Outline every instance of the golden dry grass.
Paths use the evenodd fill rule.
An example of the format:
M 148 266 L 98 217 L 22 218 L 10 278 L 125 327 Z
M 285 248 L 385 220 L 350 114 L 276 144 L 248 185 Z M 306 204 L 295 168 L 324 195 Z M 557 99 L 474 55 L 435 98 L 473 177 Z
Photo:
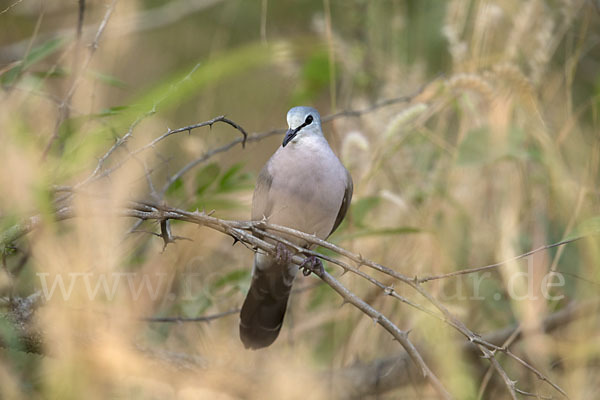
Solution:
M 580 235 L 587 237 L 484 272 L 423 283 L 424 287 L 473 331 L 483 334 L 521 323 L 527 332 L 510 349 L 564 389 L 573 400 L 598 397 L 598 305 L 551 332 L 543 332 L 543 319 L 572 302 L 596 301 L 600 282 L 598 226 L 600 51 L 598 45 L 600 14 L 592 1 L 495 0 L 402 2 L 316 1 L 285 5 L 273 2 L 218 1 L 193 3 L 182 1 L 118 1 L 93 52 L 88 47 L 112 2 L 86 1 L 84 34 L 79 42 L 73 36 L 77 19 L 76 2 L 20 2 L 0 16 L 0 162 L 0 237 L 31 215 L 41 216 L 39 227 L 16 241 L 2 242 L 3 264 L 0 270 L 0 398 L 347 398 L 350 388 L 329 379 L 331 374 L 404 352 L 386 331 L 314 278 L 299 277 L 282 332 L 275 345 L 261 351 L 245 351 L 239 340 L 237 313 L 206 323 L 155 323 L 139 320 L 151 316 L 198 317 L 238 308 L 248 287 L 252 255 L 248 248 L 213 230 L 186 223 L 172 223 L 173 234 L 193 239 L 168 245 L 146 232 L 127 233 L 136 221 L 113 213 L 129 200 L 152 199 L 147 175 L 159 193 L 166 179 L 191 160 L 240 136 L 225 123 L 177 134 L 131 157 L 131 153 L 167 131 L 225 114 L 252 133 L 282 127 L 288 106 L 303 103 L 317 106 L 323 114 L 359 108 L 424 89 L 409 102 L 379 108 L 357 117 L 338 118 L 325 126 L 330 143 L 352 173 L 355 191 L 348 220 L 330 240 L 341 246 L 409 276 L 436 275 L 510 259 L 537 247 Z M 510 397 L 497 372 L 488 384 L 481 384 L 489 364 L 464 353 L 466 339 L 445 323 L 395 300 L 364 280 L 328 265 L 342 283 L 405 330 L 449 391 L 458 399 Z M 275 136 L 219 153 L 189 171 L 158 200 L 176 208 L 215 210 L 215 217 L 247 220 L 255 174 L 280 142 Z M 560 399 L 562 395 L 515 361 L 498 352 L 497 359 L 520 390 Z M 102 155 L 129 130 L 133 135 L 107 158 L 98 173 L 116 168 L 109 176 L 82 186 L 65 202 L 62 188 L 87 180 Z M 15 301 L 37 293 L 44 299 L 29 321 L 15 321 Z M 382 397 L 425 398 L 436 394 L 426 383 L 392 388 Z M 401 282 L 361 267 L 400 294 L 423 305 L 428 302 Z M 79 217 L 55 221 L 56 204 L 70 204 Z M 33 354 L 22 336 L 41 340 Z M 136 230 L 158 232 L 158 226 L 147 221 Z M 62 44 L 51 40 L 62 29 L 67 35 Z M 56 286 L 57 278 L 64 280 L 66 295 Z

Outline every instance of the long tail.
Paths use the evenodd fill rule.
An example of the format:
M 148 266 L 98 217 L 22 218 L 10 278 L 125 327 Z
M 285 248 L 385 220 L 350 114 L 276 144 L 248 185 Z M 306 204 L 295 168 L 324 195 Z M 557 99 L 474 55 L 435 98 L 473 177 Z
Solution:
M 293 265 L 280 267 L 273 260 L 256 257 L 251 286 L 241 310 L 240 317 L 240 338 L 246 348 L 257 349 L 266 347 L 273 343 L 279 334 L 283 321 L 293 281 L 297 268 Z

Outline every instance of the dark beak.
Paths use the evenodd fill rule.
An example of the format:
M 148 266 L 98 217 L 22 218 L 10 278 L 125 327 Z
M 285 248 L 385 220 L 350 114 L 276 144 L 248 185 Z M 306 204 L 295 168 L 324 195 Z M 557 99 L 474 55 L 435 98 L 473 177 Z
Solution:
M 282 147 L 284 147 L 297 135 L 298 131 L 297 129 L 288 129 L 288 131 L 287 131 L 282 144 Z

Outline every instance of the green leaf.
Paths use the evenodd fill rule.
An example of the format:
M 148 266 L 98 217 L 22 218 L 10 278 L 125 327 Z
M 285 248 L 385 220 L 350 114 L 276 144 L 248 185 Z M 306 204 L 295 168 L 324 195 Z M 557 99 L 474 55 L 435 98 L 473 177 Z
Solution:
M 327 88 L 328 88 L 331 77 L 329 63 L 329 55 L 327 51 L 320 49 L 313 53 L 310 57 L 304 64 L 301 71 L 301 78 L 299 86 L 292 95 L 292 104 L 310 102 L 316 98 L 320 92 Z
M 200 196 L 205 193 L 210 186 L 216 181 L 218 177 L 220 172 L 220 166 L 216 163 L 210 163 L 201 169 L 196 175 L 196 185 L 197 183 L 196 194 Z
M 212 305 L 212 301 L 204 295 L 198 295 L 194 300 L 190 301 L 183 302 L 181 305 L 181 310 L 184 317 L 191 318 L 196 318 L 202 314 Z
M 52 78 L 63 78 L 68 76 L 72 73 L 71 72 L 70 70 L 63 67 L 57 66 L 50 70 L 44 71 L 40 71 L 32 72 L 32 75 L 36 77 L 41 79 Z
M 241 163 L 237 163 L 228 169 L 223 175 L 220 181 L 219 186 L 225 186 L 229 183 L 228 182 L 232 180 L 237 172 L 242 168 L 242 164 Z
M 31 66 L 45 58 L 56 52 L 66 44 L 66 40 L 62 38 L 54 38 L 32 49 L 23 62 L 23 68 L 26 69 Z
M 315 252 L 332 258 L 336 258 L 338 255 L 335 251 L 325 248 L 321 247 L 317 247 L 315 250 Z
M 364 229 L 346 234 L 339 238 L 339 240 L 347 240 L 360 237 L 376 236 L 398 235 L 420 233 L 424 231 L 420 228 L 405 226 L 394 228 L 368 229 Z
M 149 324 L 148 328 L 145 332 L 146 336 L 146 340 L 147 340 L 151 343 L 159 344 L 163 343 L 168 339 L 172 325 L 173 324 L 164 324 L 161 323 L 157 324 Z M 160 314 L 155 317 L 165 317 L 170 315 L 164 314 Z
M 312 290 L 310 296 L 309 302 L 307 308 L 309 310 L 313 310 L 317 309 L 321 305 L 330 305 L 335 299 L 335 292 L 327 285 L 320 285 Z
M 327 87 L 330 81 L 329 55 L 327 51 L 323 51 L 314 52 L 304 65 L 302 69 L 302 77 L 308 87 L 314 90 L 318 90 Z
M 223 287 L 227 285 L 232 285 L 240 287 L 245 286 L 249 283 L 250 277 L 250 268 L 241 268 L 230 272 L 224 276 L 220 277 L 213 285 L 213 289 L 218 289 Z
M 193 211 L 197 209 L 209 211 L 210 210 L 215 210 L 236 209 L 242 207 L 242 204 L 238 200 L 225 198 L 211 197 L 202 197 L 188 208 L 189 211 Z
M 74 135 L 64 145 L 62 152 L 62 160 L 69 159 L 69 168 L 63 168 L 62 175 L 71 175 L 80 171 L 81 167 L 106 146 L 106 141 L 112 137 L 114 132 L 124 132 L 139 117 L 155 109 L 164 112 L 185 103 L 189 103 L 191 99 L 201 97 L 204 91 L 236 76 L 252 77 L 254 69 L 270 65 L 278 60 L 277 56 L 280 52 L 281 46 L 285 46 L 287 42 L 281 41 L 265 46 L 259 43 L 254 43 L 227 51 L 221 54 L 217 54 L 201 65 L 193 67 L 191 65 L 172 75 L 133 98 L 128 100 L 131 107 L 112 117 L 108 127 L 102 127 L 85 135 Z
M 600 234 L 600 216 L 596 216 L 585 220 L 576 226 L 576 228 L 565 238 L 566 240 L 573 239 L 578 237 L 583 236 L 595 235 Z
M 166 192 L 166 195 L 169 196 L 177 197 L 181 197 L 184 192 L 184 184 L 182 179 L 178 178 L 170 185 Z
M 380 198 L 376 196 L 371 196 L 369 197 L 365 197 L 357 200 L 352 203 L 351 210 L 352 220 L 354 224 L 358 227 L 364 227 L 364 220 L 369 211 L 375 208 L 380 202 Z
M 161 110 L 166 110 L 188 101 L 194 97 L 199 97 L 203 91 L 233 77 L 243 75 L 251 77 L 253 68 L 269 65 L 277 60 L 276 56 L 281 48 L 287 42 L 279 42 L 266 46 L 257 42 L 236 48 L 210 58 L 210 60 L 192 69 L 189 65 L 180 72 L 169 77 L 146 92 L 131 101 L 132 105 L 136 103 L 138 111 L 143 113 L 154 108 L 159 101 Z M 136 112 L 123 122 L 125 126 L 129 124 L 131 119 L 138 117 Z
M 92 76 L 99 81 L 107 85 L 119 88 L 127 88 L 128 86 L 126 83 L 119 79 L 111 75 L 106 74 L 96 71 L 91 71 Z
M 224 173 L 219 182 L 219 192 L 228 192 L 236 190 L 247 189 L 248 187 L 247 183 L 248 183 L 250 179 L 250 175 L 246 173 L 240 173 L 243 166 L 243 164 L 239 163 L 234 165 L 228 170 Z
M 114 106 L 109 108 L 101 110 L 98 114 L 95 114 L 91 116 L 98 117 L 105 117 L 117 115 L 122 113 L 130 108 L 129 106 Z
M 36 63 L 51 55 L 61 49 L 67 41 L 62 38 L 54 38 L 32 49 L 22 62 L 18 65 L 12 68 L 3 74 L 1 79 L 3 84 L 10 84 L 24 71 Z

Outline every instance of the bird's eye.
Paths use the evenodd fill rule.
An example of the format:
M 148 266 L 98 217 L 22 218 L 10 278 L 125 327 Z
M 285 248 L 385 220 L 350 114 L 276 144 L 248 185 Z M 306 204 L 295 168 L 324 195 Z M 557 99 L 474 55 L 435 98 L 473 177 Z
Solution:
M 305 124 L 308 125 L 312 123 L 313 122 L 313 118 L 312 115 L 308 115 L 305 120 Z

